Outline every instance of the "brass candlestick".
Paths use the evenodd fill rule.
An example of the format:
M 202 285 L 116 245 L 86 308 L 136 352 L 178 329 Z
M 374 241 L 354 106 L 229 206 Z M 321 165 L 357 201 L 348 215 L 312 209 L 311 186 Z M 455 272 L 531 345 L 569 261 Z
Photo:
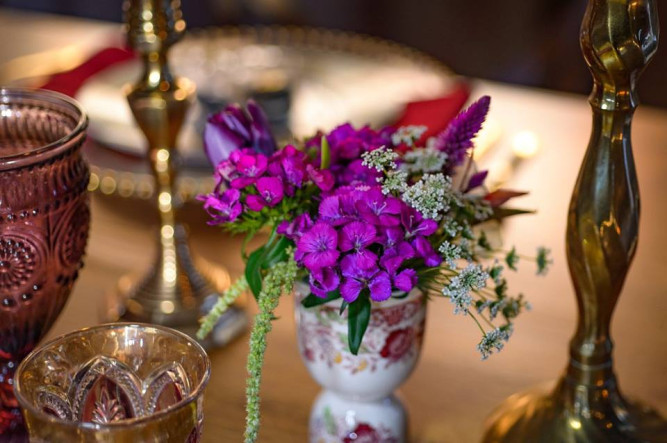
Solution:
M 116 316 L 125 321 L 153 323 L 178 329 L 194 337 L 198 327 L 198 320 L 206 309 L 201 307 L 218 299 L 219 289 L 213 282 L 230 282 L 226 272 L 207 266 L 210 275 L 206 277 L 196 269 L 194 259 L 189 247 L 185 228 L 177 220 L 177 210 L 181 204 L 174 187 L 177 170 L 175 142 L 194 94 L 194 84 L 187 79 L 172 77 L 167 60 L 167 51 L 185 32 L 185 23 L 181 16 L 179 0 L 129 0 L 124 3 L 128 44 L 142 57 L 144 69 L 141 79 L 127 92 L 127 99 L 133 114 L 148 143 L 148 155 L 155 182 L 160 225 L 156 259 L 148 273 L 134 284 L 119 284 Z M 239 309 L 233 308 L 221 320 L 211 338 L 215 344 L 222 344 L 240 332 L 245 324 L 245 317 Z
M 639 193 L 630 140 L 632 115 L 638 103 L 634 82 L 657 50 L 659 28 L 656 2 L 652 0 L 590 0 L 581 28 L 581 44 L 584 56 L 594 79 L 594 87 L 589 100 L 593 111 L 593 129 L 587 152 L 575 186 L 569 210 L 566 240 L 568 262 L 577 297 L 579 315 L 577 330 L 570 344 L 570 361 L 565 373 L 552 393 L 531 392 L 511 397 L 492 415 L 484 442 L 667 442 L 667 423 L 654 411 L 625 399 L 619 390 L 612 364 L 612 342 L 609 334 L 611 317 L 636 249 L 639 223 Z

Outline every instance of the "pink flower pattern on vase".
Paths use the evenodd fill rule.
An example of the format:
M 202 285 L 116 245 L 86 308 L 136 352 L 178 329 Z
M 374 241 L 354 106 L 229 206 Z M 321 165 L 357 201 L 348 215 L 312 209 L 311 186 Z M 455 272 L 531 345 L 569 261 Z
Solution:
M 313 315 L 306 315 L 299 324 L 299 345 L 303 358 L 308 362 L 323 361 L 331 368 L 336 365 L 353 374 L 362 371 L 376 372 L 379 367 L 387 368 L 400 361 L 416 358 L 421 348 L 424 326 L 424 317 L 419 321 L 402 328 L 396 326 L 408 323 L 423 309 L 423 300 L 421 296 L 395 306 L 376 308 L 372 311 L 368 329 L 358 355 L 351 354 L 347 348 L 346 322 L 347 314 L 339 315 L 339 305 L 326 305 L 315 309 L 319 312 Z M 340 323 L 346 328 L 332 328 L 332 323 Z

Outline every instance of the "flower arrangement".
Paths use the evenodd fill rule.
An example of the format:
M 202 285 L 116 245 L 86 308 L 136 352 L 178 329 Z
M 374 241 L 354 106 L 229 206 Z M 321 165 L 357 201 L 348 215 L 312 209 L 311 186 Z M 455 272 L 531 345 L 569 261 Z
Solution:
M 528 211 L 504 208 L 506 201 L 523 193 L 501 190 L 489 192 L 483 186 L 488 171 L 477 172 L 472 161 L 473 140 L 488 114 L 490 98 L 485 96 L 458 115 L 440 135 L 422 142 L 425 127 L 414 126 L 376 130 L 369 127 L 357 128 L 345 123 L 326 134 L 322 133 L 300 142 L 277 148 L 261 108 L 249 101 L 246 111 L 234 105 L 209 118 L 204 137 L 207 154 L 215 166 L 216 188 L 211 194 L 200 197 L 214 224 L 246 236 L 242 253 L 246 263 L 245 273 L 226 291 L 202 323 L 199 336 L 206 336 L 222 313 L 248 288 L 260 306 L 251 332 L 248 362 L 246 442 L 256 441 L 259 425 L 259 391 L 266 340 L 280 296 L 292 293 L 296 280 L 307 280 L 311 293 L 301 301 L 308 308 L 342 298 L 341 313 L 348 309 L 348 348 L 356 355 L 364 337 L 373 304 L 395 297 L 404 297 L 416 287 L 431 296 L 448 298 L 455 314 L 467 316 L 479 327 L 482 337 L 477 347 L 483 359 L 502 349 L 512 333 L 514 317 L 529 306 L 522 295 L 510 296 L 503 269 L 516 270 L 519 256 L 514 248 L 506 252 L 492 247 L 482 223 Z M 247 254 L 245 244 L 262 230 L 270 233 L 264 245 Z M 547 249 L 539 248 L 536 257 L 538 274 L 544 273 L 550 261 Z

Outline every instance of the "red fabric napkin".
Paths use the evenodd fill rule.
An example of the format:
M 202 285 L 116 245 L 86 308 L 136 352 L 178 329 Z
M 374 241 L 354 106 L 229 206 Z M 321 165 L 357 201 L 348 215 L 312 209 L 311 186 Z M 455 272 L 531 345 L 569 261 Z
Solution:
M 397 127 L 409 125 L 423 125 L 429 128 L 422 138 L 422 141 L 441 132 L 458 113 L 467 101 L 470 94 L 470 86 L 464 82 L 459 82 L 452 91 L 443 97 L 427 100 L 411 102 L 407 104 L 404 111 L 393 126 Z M 99 51 L 79 66 L 71 70 L 53 75 L 42 88 L 63 93 L 70 96 L 74 96 L 87 80 L 96 74 L 112 66 L 132 60 L 135 56 L 130 50 L 117 47 L 110 47 Z
M 459 82 L 451 92 L 444 96 L 434 99 L 411 102 L 407 104 L 405 110 L 394 125 L 397 127 L 411 125 L 423 125 L 428 128 L 422 137 L 422 142 L 428 138 L 436 135 L 445 129 L 449 123 L 460 111 L 468 100 L 470 95 L 470 86 L 465 82 Z
M 110 67 L 133 59 L 134 55 L 130 50 L 116 47 L 111 47 L 103 49 L 92 56 L 79 66 L 71 70 L 53 75 L 41 88 L 58 92 L 73 97 L 88 79 L 100 72 Z

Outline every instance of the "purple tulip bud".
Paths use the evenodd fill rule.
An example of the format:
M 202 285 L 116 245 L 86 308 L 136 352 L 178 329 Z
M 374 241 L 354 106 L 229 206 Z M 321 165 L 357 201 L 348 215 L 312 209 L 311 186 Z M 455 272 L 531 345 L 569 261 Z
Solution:
M 204 146 L 206 155 L 213 166 L 217 166 L 220 162 L 229 158 L 232 152 L 245 148 L 249 148 L 256 152 L 269 156 L 275 152 L 277 147 L 269 126 L 268 121 L 264 113 L 256 103 L 249 101 L 247 105 L 247 112 L 237 105 L 230 105 L 220 112 L 209 116 L 204 132 Z

